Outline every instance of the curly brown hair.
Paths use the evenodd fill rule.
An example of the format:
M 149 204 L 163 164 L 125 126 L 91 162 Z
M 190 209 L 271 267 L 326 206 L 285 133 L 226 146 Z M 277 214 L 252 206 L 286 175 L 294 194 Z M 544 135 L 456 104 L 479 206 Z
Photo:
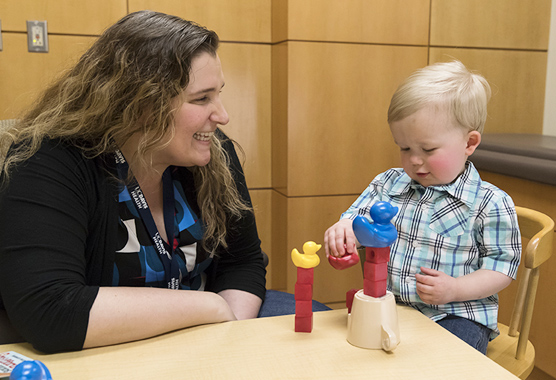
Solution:
M 164 148 L 173 132 L 174 100 L 189 84 L 191 63 L 194 58 L 205 52 L 215 56 L 219 45 L 218 34 L 195 23 L 173 16 L 151 11 L 139 11 L 128 15 L 107 29 L 79 60 L 77 64 L 48 88 L 34 107 L 13 126 L 0 135 L 0 156 L 4 157 L 3 177 L 6 184 L 14 166 L 35 154 L 45 138 L 64 140 L 79 148 L 89 158 L 116 151 L 115 141 L 124 142 L 137 132 L 141 135 L 134 161 L 145 168 L 150 166 L 149 158 L 154 151 Z M 213 137 L 210 163 L 205 166 L 192 169 L 198 194 L 198 202 L 206 229 L 203 245 L 206 250 L 214 253 L 218 246 L 226 247 L 227 229 L 232 219 L 241 217 L 242 213 L 252 209 L 240 198 L 229 168 L 229 159 L 218 138 Z M 7 145 L 18 144 L 8 152 Z

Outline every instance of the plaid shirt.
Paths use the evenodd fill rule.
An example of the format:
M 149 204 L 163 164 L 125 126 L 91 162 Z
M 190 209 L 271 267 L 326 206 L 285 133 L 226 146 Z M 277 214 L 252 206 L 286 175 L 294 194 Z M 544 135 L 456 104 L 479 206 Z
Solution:
M 521 256 L 521 242 L 516 213 L 512 199 L 503 191 L 482 180 L 471 162 L 467 162 L 465 171 L 451 184 L 425 187 L 414 181 L 401 169 L 391 169 L 377 176 L 341 218 L 354 218 L 358 215 L 364 215 L 370 220 L 370 206 L 379 201 L 386 201 L 399 208 L 399 212 L 392 220 L 398 231 L 398 240 L 392 245 L 388 270 L 388 290 L 393 292 L 398 300 L 414 307 L 435 321 L 442 319 L 449 314 L 466 318 L 485 325 L 492 330 L 491 340 L 499 334 L 497 326 L 498 302 L 497 294 L 483 299 L 439 305 L 424 304 L 417 294 L 415 274 L 420 272 L 420 267 L 428 267 L 456 277 L 463 276 L 479 269 L 486 269 L 504 273 L 515 280 Z

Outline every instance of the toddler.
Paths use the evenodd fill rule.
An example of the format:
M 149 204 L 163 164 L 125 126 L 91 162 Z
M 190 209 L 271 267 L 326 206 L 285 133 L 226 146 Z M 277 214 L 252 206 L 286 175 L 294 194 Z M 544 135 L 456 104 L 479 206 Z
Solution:
M 460 61 L 437 63 L 418 70 L 403 82 L 393 95 L 388 112 L 388 121 L 393 139 L 400 149 L 402 168 L 393 168 L 377 176 L 346 212 L 341 215 L 341 220 L 326 230 L 324 240 L 326 253 L 337 257 L 356 252 L 357 243 L 352 227 L 352 221 L 358 215 L 370 216 L 371 205 L 379 201 L 386 201 L 399 208 L 399 212 L 392 220 L 398 231 L 398 239 L 393 243 L 388 268 L 388 288 L 396 297 L 397 301 L 414 307 L 480 351 L 486 353 L 488 342 L 499 334 L 497 326 L 498 292 L 507 286 L 516 276 L 521 254 L 521 240 L 513 201 L 506 193 L 489 183 L 482 181 L 477 170 L 467 159 L 479 145 L 487 114 L 487 103 L 490 97 L 490 88 L 484 77 L 469 71 Z

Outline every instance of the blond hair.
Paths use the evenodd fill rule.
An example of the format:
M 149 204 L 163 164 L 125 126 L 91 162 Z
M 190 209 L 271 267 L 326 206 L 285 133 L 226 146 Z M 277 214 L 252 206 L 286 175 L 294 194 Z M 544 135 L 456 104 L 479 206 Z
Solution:
M 405 80 L 398 88 L 392 97 L 388 113 L 388 123 L 401 120 L 420 110 L 426 105 L 433 104 L 440 106 L 445 106 L 455 122 L 469 131 L 483 132 L 487 116 L 487 104 L 491 95 L 491 89 L 485 78 L 481 75 L 470 71 L 459 61 L 454 61 L 433 64 L 416 71 Z
M 14 126 L 0 135 L 0 156 L 5 156 L 3 171 L 4 184 L 8 182 L 13 168 L 36 153 L 45 139 L 62 139 L 77 147 L 89 158 L 115 152 L 115 141 L 124 142 L 139 131 L 141 137 L 134 159 L 141 166 L 148 168 L 151 164 L 149 158 L 154 151 L 161 149 L 168 143 L 167 135 L 173 135 L 174 101 L 188 85 L 192 59 L 205 52 L 215 56 L 219 45 L 217 33 L 178 17 L 150 11 L 140 11 L 128 15 L 106 30 L 80 59 L 77 64 L 46 90 L 36 105 Z M 240 198 L 229 167 L 229 159 L 218 138 L 213 138 L 210 163 L 204 167 L 194 169 L 198 202 L 206 229 L 202 244 L 207 251 L 214 252 L 218 246 L 226 247 L 227 231 L 235 218 L 241 218 L 242 212 L 252 209 Z M 7 145 L 13 145 L 8 155 Z

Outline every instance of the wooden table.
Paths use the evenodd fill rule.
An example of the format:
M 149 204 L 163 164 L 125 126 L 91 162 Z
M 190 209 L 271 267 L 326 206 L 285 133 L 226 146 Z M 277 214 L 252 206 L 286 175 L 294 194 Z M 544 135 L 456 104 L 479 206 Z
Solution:
M 314 327 L 312 333 L 294 333 L 294 315 L 232 322 L 195 327 L 136 342 L 75 352 L 50 355 L 44 355 L 33 350 L 29 344 L 0 345 L 0 352 L 15 351 L 31 358 L 42 361 L 50 370 L 54 380 L 151 379 L 332 379 L 444 379 L 518 379 L 513 375 L 430 320 L 419 312 L 408 307 L 398 306 L 401 343 L 391 354 L 381 350 L 368 350 L 355 347 L 347 342 L 347 309 L 314 313 Z

